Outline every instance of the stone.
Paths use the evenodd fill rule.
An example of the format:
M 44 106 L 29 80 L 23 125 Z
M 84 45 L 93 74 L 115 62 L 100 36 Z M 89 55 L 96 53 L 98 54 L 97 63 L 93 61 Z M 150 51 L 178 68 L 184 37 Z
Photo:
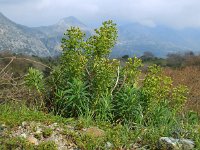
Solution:
M 38 143 L 38 139 L 34 138 L 36 137 L 30 136 L 26 139 L 30 142 L 29 143 L 36 145 L 40 144 Z
M 0 124 L 2 125 L 0 126 L 5 128 L 7 126 L 4 124 Z
M 25 138 L 28 136 L 24 133 L 23 132 L 20 136 L 20 137 Z
M 97 138 L 95 137 L 101 137 L 105 136 L 105 131 L 101 129 L 100 129 L 97 127 L 89 127 L 91 128 L 87 128 L 86 127 L 85 132 L 87 135 Z
M 189 139 L 177 139 L 170 137 L 161 137 L 159 140 L 159 147 L 160 149 L 164 149 L 169 150 L 167 149 L 174 150 L 191 150 L 193 149 L 195 145 L 193 141 Z
M 42 130 L 38 130 L 34 133 L 38 134 L 42 134 Z
M 58 123 L 54 123 L 51 125 L 57 127 L 58 125 Z
M 113 147 L 113 144 L 109 142 L 106 142 L 105 146 L 107 150 L 108 149 L 109 149 Z
M 22 123 L 22 127 L 23 127 L 27 126 L 27 122 L 25 121 L 23 122 Z
M 193 149 L 195 145 L 194 141 L 187 139 L 183 139 L 180 141 L 182 145 L 184 150 L 189 150 Z

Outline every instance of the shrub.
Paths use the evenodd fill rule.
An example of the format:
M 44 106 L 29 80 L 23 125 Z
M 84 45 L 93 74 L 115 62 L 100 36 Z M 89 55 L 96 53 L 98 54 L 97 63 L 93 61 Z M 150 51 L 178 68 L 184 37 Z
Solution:
M 80 80 L 75 79 L 71 82 L 68 82 L 68 87 L 65 89 L 57 89 L 56 93 L 55 91 L 55 96 L 53 102 L 52 100 L 54 107 L 54 112 L 61 115 L 65 115 L 67 117 L 77 117 L 77 116 L 85 114 L 89 105 L 89 101 L 87 89 L 88 87 Z
M 31 68 L 29 68 L 28 73 L 25 77 L 25 84 L 31 88 L 29 89 L 33 89 L 32 90 L 37 92 L 35 96 L 36 97 L 39 99 L 35 101 L 36 104 L 39 109 L 43 108 L 44 106 L 43 94 L 45 87 L 44 88 L 45 84 L 44 86 L 43 74 L 38 70 Z
M 35 89 L 40 93 L 44 90 L 43 76 L 41 72 L 38 70 L 31 68 L 29 68 L 28 73 L 25 79 L 26 81 L 26 83 L 30 88 Z
M 124 67 L 120 66 L 120 61 L 113 59 L 109 59 L 109 54 L 117 39 L 117 32 L 116 25 L 111 21 L 106 21 L 100 28 L 95 30 L 95 34 L 85 40 L 85 34 L 78 28 L 73 27 L 67 30 L 62 40 L 62 44 L 63 52 L 60 58 L 60 64 L 54 68 L 50 75 L 45 82 L 45 89 L 47 106 L 57 114 L 67 117 L 89 116 L 95 119 L 125 123 L 134 125 L 137 124 L 147 126 L 151 125 L 155 126 L 162 125 L 171 121 L 175 120 L 178 113 L 181 109 L 186 99 L 185 94 L 187 90 L 185 87 L 178 87 L 172 88 L 172 79 L 163 75 L 161 68 L 155 65 L 149 67 L 148 71 L 142 83 L 140 82 L 142 61 L 136 57 L 128 59 Z M 27 84 L 33 87 L 33 84 L 39 93 L 43 86 L 43 82 L 41 74 L 35 70 L 29 70 L 29 73 L 26 78 Z
M 115 120 L 117 120 L 119 122 L 123 122 L 128 123 L 132 122 L 133 123 L 141 124 L 141 123 L 143 119 L 143 108 L 141 104 L 140 97 L 140 90 L 136 88 L 128 86 L 124 86 L 120 91 L 116 93 L 115 97 L 116 101 L 113 102 L 114 108 L 114 114 Z

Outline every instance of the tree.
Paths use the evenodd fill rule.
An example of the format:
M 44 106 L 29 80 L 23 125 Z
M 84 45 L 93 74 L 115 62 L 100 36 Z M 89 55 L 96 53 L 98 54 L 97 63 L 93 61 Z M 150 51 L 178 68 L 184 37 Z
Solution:
M 141 57 L 142 60 L 145 61 L 149 61 L 155 58 L 154 54 L 152 52 L 146 51 L 146 53 L 145 51 Z
M 123 59 L 127 60 L 129 57 L 129 55 L 125 55 L 121 57 L 123 58 L 121 59 Z
M 179 67 L 183 66 L 184 58 L 180 53 L 171 53 L 167 55 L 167 60 L 166 58 L 167 64 L 167 66 L 172 67 Z

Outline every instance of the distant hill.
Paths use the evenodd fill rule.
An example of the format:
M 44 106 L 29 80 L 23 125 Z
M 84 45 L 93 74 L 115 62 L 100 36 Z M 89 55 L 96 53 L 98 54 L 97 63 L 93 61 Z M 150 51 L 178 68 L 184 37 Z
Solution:
M 0 51 L 10 51 L 16 53 L 20 53 L 28 55 L 33 55 L 45 57 L 48 56 L 55 56 L 59 54 L 61 50 L 60 47 L 60 42 L 64 32 L 71 26 L 76 26 L 81 28 L 87 35 L 91 34 L 91 30 L 77 19 L 74 17 L 70 17 L 62 19 L 56 24 L 53 25 L 34 28 L 32 28 L 20 25 L 13 22 L 7 18 L 1 13 L 0 14 Z
M 88 35 L 90 35 L 92 31 L 91 30 L 90 28 L 89 28 L 77 19 L 76 18 L 71 16 L 71 17 L 64 18 L 62 19 L 57 23 L 53 25 L 47 26 L 38 27 L 34 28 L 34 29 L 39 31 L 44 34 L 44 37 L 40 36 L 41 41 L 45 44 L 48 49 L 53 51 L 56 50 L 58 52 L 62 51 L 61 50 L 60 46 L 61 40 L 65 31 L 72 26 L 78 27 Z
M 144 51 L 149 51 L 158 56 L 164 56 L 168 53 L 173 52 L 178 52 L 189 51 L 200 52 L 200 29 L 189 28 L 187 29 L 177 30 L 162 26 L 150 27 L 144 26 L 140 24 L 136 23 L 131 23 L 118 27 L 119 35 L 117 44 L 111 53 L 111 57 L 120 57 L 124 55 L 130 55 L 128 56 L 138 55 L 142 55 Z M 16 53 L 20 53 L 29 55 L 44 56 L 55 56 L 60 54 L 61 50 L 60 46 L 60 42 L 64 32 L 71 26 L 80 27 L 86 34 L 88 36 L 92 34 L 92 29 L 87 26 L 73 16 L 62 19 L 53 25 L 47 26 L 36 27 L 32 28 L 20 25 L 15 23 L 7 18 L 0 12 L 0 51 L 8 50 Z
M 1 13 L 0 14 L 0 51 L 4 51 L 4 50 L 18 53 L 22 53 L 30 55 L 36 55 L 45 56 L 49 56 L 50 54 L 49 50 L 48 50 L 44 44 L 38 37 L 31 33 L 32 32 L 37 32 L 38 31 L 34 31 L 30 28 L 17 24 L 13 22 L 7 18 Z M 32 31 L 30 32 L 26 32 L 28 31 Z
M 126 54 L 131 55 L 138 54 L 136 55 L 141 55 L 144 51 L 149 51 L 153 53 L 158 56 L 163 56 L 169 53 L 174 52 L 192 51 L 196 52 L 200 52 L 200 29 L 183 29 L 177 30 L 162 26 L 150 27 L 144 26 L 140 24 L 134 23 L 130 23 L 132 24 L 122 25 L 124 26 L 119 26 L 119 41 L 112 54 L 114 56 L 121 56 Z

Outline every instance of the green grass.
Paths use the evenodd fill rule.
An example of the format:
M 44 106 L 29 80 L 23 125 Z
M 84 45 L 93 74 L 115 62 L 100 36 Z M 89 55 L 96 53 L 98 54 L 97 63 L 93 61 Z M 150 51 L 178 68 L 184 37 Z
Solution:
M 185 138 L 189 138 L 195 141 L 196 145 L 196 149 L 200 148 L 199 142 L 200 144 L 200 132 L 199 121 L 197 120 L 198 116 L 192 115 L 183 117 L 186 118 L 180 126 L 171 126 L 167 124 L 164 126 L 156 126 L 152 125 L 148 126 L 135 125 L 135 128 L 130 128 L 128 125 L 114 124 L 104 121 L 95 121 L 91 118 L 81 117 L 78 119 L 71 119 L 63 118 L 59 116 L 55 116 L 51 114 L 47 114 L 41 111 L 30 109 L 23 104 L 16 103 L 12 104 L 9 104 L 4 104 L 0 105 L 0 124 L 6 124 L 10 129 L 10 131 L 19 125 L 24 121 L 29 122 L 29 121 L 40 122 L 45 124 L 49 124 L 57 122 L 60 125 L 65 129 L 61 134 L 66 135 L 66 138 L 70 140 L 77 145 L 80 149 L 108 149 L 107 143 L 112 143 L 110 148 L 117 149 L 124 147 L 129 149 L 134 143 L 139 143 L 143 146 L 148 146 L 152 149 L 156 149 L 156 144 L 160 137 L 165 136 L 172 136 L 173 132 L 177 128 L 183 129 L 190 132 L 188 133 L 180 133 L 179 137 Z M 0 142 L 1 144 L 0 149 L 13 149 L 17 147 L 28 149 L 40 150 L 51 149 L 53 150 L 57 148 L 54 143 L 42 143 L 38 146 L 30 145 L 26 140 L 21 138 L 17 138 L 1 137 Z M 86 128 L 89 127 L 97 127 L 105 131 L 105 136 L 99 137 L 94 137 L 84 133 L 82 129 Z M 73 126 L 76 130 L 70 130 L 66 128 L 64 124 Z M 45 133 L 48 137 L 52 133 L 49 129 Z
M 44 112 L 32 109 L 30 109 L 23 104 L 17 103 L 10 104 L 12 103 L 8 104 L 6 104 L 0 105 L 0 124 L 4 124 L 8 126 L 14 127 L 15 126 L 22 125 L 20 124 L 24 121 L 31 121 L 49 123 L 53 123 L 55 122 L 60 123 L 64 123 L 68 121 L 70 119 L 66 119 L 59 116 L 56 116 L 49 114 L 44 113 Z
M 43 137 L 47 138 L 47 137 L 51 136 L 51 135 L 53 131 L 52 129 L 48 128 L 47 128 L 43 130 Z

